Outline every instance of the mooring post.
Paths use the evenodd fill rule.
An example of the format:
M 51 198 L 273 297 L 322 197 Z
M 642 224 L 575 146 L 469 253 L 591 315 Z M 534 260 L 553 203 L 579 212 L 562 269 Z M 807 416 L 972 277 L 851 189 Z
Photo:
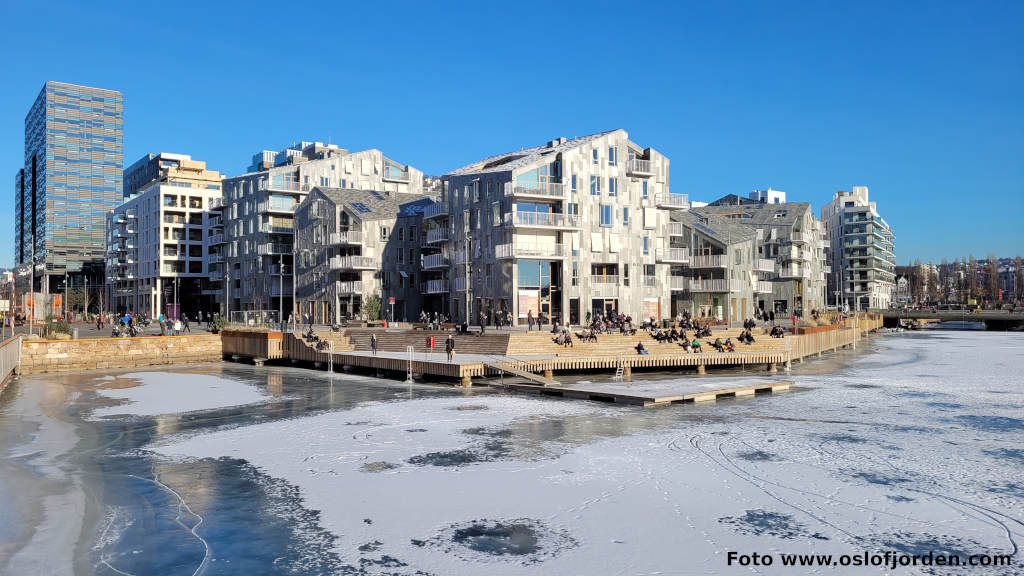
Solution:
M 623 369 L 623 377 L 624 381 L 631 381 L 632 379 L 631 364 L 624 364 Z
M 775 373 L 777 372 L 777 368 L 775 362 L 771 362 L 767 364 L 767 371 L 770 373 Z
M 704 363 L 703 362 L 697 365 L 697 373 L 700 374 L 705 374 L 706 372 L 706 368 Z
M 553 378 L 553 371 L 550 369 L 545 369 L 543 372 L 543 376 L 546 378 L 551 379 Z
M 471 382 L 471 376 L 467 375 L 463 375 L 461 379 L 461 381 L 460 385 L 464 387 L 471 387 L 472 383 Z

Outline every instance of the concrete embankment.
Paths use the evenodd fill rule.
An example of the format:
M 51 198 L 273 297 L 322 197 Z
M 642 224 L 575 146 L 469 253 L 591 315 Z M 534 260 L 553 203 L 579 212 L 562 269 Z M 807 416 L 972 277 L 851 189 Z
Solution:
M 213 362 L 222 361 L 222 346 L 220 334 L 197 335 L 86 339 L 74 340 L 24 340 L 22 344 L 20 373 L 25 374 L 103 369 L 132 368 L 142 366 Z

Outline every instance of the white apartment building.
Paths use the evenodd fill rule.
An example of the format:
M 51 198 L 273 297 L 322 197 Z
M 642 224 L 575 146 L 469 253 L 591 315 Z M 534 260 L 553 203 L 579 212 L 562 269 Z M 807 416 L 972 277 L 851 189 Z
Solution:
M 821 209 L 821 217 L 828 236 L 831 240 L 829 290 L 834 302 L 850 309 L 887 308 L 891 305 L 895 284 L 894 236 L 890 227 L 879 214 L 875 203 L 869 201 L 868 188 L 864 186 L 854 186 L 850 192 L 838 191 L 830 202 Z

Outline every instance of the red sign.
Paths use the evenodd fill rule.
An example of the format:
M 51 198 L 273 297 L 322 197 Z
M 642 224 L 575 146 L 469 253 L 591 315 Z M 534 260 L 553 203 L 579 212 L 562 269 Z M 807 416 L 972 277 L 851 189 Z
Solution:
M 389 297 L 388 302 L 391 305 L 395 304 L 395 297 Z

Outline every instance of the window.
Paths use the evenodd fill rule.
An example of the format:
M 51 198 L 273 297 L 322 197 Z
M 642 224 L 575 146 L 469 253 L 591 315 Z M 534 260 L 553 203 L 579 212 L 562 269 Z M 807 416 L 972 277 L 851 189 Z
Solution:
M 572 269 L 571 286 L 578 286 L 579 273 L 578 266 L 578 261 L 574 260 L 572 263 Z
M 623 215 L 622 219 L 624 228 L 625 227 L 627 227 L 629 223 L 629 208 L 624 206 L 623 211 Z
M 412 265 L 415 261 L 415 249 L 413 248 L 409 248 L 408 251 L 408 259 L 407 261 Z
M 629 265 L 630 264 L 626 263 L 623 266 L 623 285 L 625 286 L 629 286 Z
M 488 180 L 486 184 L 486 194 L 487 198 L 492 198 L 493 196 L 493 182 L 494 181 Z
M 599 154 L 597 149 L 595 147 L 592 152 L 592 162 L 595 166 L 599 164 Z
M 590 191 L 591 195 L 600 195 L 601 190 L 600 183 L 600 176 L 590 176 Z
M 648 196 L 648 183 L 646 180 L 642 182 L 642 198 L 647 200 Z
M 383 242 L 384 241 L 388 240 L 389 235 L 387 227 L 380 227 L 380 238 Z
M 617 178 L 611 176 L 608 180 L 608 196 L 613 197 L 617 195 Z
M 404 242 L 404 228 L 399 227 L 398 230 L 398 239 L 400 242 Z
M 579 207 L 578 203 L 568 203 L 567 206 L 567 213 L 571 215 L 575 215 L 579 214 Z
M 385 289 L 389 287 L 390 274 L 387 272 L 380 272 L 381 287 Z
M 571 192 L 576 194 L 577 190 L 577 176 L 578 175 L 575 174 L 571 175 Z
M 404 264 L 404 252 L 400 249 L 398 249 L 397 252 L 398 260 L 398 264 Z
M 479 202 L 481 199 L 481 190 L 479 181 L 475 181 L 473 184 L 474 201 Z
M 613 223 L 613 206 L 608 204 L 600 204 L 600 225 L 603 227 L 611 227 Z
M 501 205 L 500 201 L 496 201 L 492 203 L 492 225 L 496 227 L 501 225 Z
M 617 166 L 617 149 L 614 147 L 609 147 L 608 152 L 608 166 Z
M 644 236 L 642 244 L 643 244 L 643 254 L 648 255 L 650 251 L 650 240 L 648 236 Z

